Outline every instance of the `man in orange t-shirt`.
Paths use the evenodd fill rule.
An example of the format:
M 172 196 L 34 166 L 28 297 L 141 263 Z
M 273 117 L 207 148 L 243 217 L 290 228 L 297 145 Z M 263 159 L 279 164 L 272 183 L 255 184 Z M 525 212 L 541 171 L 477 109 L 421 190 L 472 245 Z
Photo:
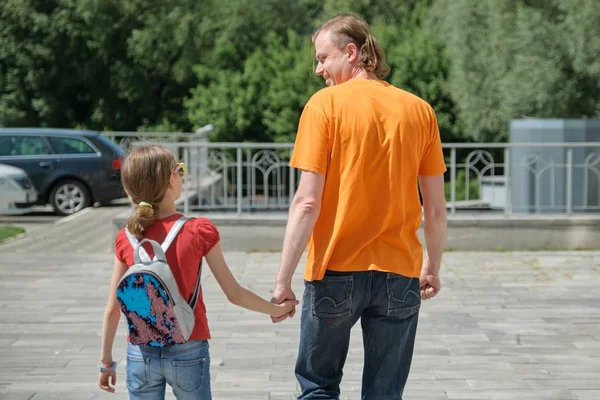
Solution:
M 446 235 L 446 211 L 443 174 L 446 170 L 436 118 L 433 110 L 425 101 L 382 80 L 388 72 L 383 53 L 365 21 L 353 14 L 340 14 L 327 22 L 313 34 L 317 61 L 316 73 L 324 78 L 328 87 L 314 94 L 304 108 L 290 165 L 302 171 L 299 187 L 291 204 L 276 287 L 272 302 L 296 298 L 291 289 L 292 277 L 308 241 L 308 252 L 301 322 L 300 348 L 296 365 L 296 374 L 302 390 L 299 399 L 339 399 L 343 365 L 348 351 L 351 327 L 361 318 L 365 355 L 361 399 L 401 399 L 411 363 L 421 299 L 433 298 L 441 288 L 438 274 Z M 417 235 L 422 213 L 418 187 L 424 202 L 426 251 L 425 258 Z

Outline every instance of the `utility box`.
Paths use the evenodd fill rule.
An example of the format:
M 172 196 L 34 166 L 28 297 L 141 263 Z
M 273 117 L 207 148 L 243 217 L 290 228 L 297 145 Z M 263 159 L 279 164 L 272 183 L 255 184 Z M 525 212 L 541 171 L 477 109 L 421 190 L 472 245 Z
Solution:
M 527 143 L 569 143 L 586 142 L 591 144 L 584 147 L 570 147 L 566 146 L 552 147 L 510 147 L 510 173 L 511 205 L 513 213 L 531 213 L 600 212 L 600 120 L 560 119 L 520 119 L 511 121 L 509 139 L 510 144 Z M 572 189 L 569 197 L 568 190 L 568 174 L 572 175 Z M 569 152 L 572 152 L 572 160 L 569 160 Z

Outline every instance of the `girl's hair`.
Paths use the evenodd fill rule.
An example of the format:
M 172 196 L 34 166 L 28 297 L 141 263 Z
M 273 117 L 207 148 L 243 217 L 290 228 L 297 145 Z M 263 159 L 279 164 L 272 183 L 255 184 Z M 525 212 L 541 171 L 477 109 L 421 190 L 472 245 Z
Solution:
M 158 212 L 159 203 L 162 201 L 170 183 L 171 176 L 177 162 L 175 156 L 165 147 L 158 145 L 146 145 L 134 148 L 124 161 L 121 170 L 121 178 L 124 189 L 135 208 L 134 212 L 126 222 L 127 229 L 139 239 L 143 238 L 145 231 L 155 220 L 155 216 Z
M 314 42 L 320 32 L 329 32 L 332 36 L 334 43 L 341 49 L 350 43 L 354 43 L 360 51 L 360 57 L 359 64 L 365 71 L 374 73 L 380 79 L 384 78 L 389 74 L 390 69 L 386 63 L 384 53 L 373 35 L 369 26 L 366 21 L 359 16 L 353 13 L 345 13 L 337 15 L 326 22 L 312 34 L 312 40 Z

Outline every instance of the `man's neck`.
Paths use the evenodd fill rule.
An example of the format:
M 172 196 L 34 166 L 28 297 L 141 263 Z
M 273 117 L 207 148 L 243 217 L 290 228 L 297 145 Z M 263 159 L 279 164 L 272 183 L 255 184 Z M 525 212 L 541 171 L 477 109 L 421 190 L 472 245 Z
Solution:
M 350 79 L 361 79 L 374 80 L 378 80 L 377 76 L 373 73 L 365 70 L 361 68 L 358 68 L 353 71 Z

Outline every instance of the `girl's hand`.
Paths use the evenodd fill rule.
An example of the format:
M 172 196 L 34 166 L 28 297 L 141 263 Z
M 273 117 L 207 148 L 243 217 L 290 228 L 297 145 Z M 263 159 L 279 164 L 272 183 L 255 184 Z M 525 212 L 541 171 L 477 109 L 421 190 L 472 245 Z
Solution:
M 276 313 L 271 314 L 271 317 L 276 317 L 274 318 L 280 317 L 289 313 L 296 308 L 294 307 L 299 304 L 299 300 L 285 300 L 281 303 L 275 305 L 276 309 Z
M 107 371 L 105 372 L 100 372 L 99 375 L 99 387 L 103 390 L 112 393 L 116 392 L 114 387 L 116 383 L 116 371 Z M 110 383 L 109 385 L 109 381 L 110 379 Z

